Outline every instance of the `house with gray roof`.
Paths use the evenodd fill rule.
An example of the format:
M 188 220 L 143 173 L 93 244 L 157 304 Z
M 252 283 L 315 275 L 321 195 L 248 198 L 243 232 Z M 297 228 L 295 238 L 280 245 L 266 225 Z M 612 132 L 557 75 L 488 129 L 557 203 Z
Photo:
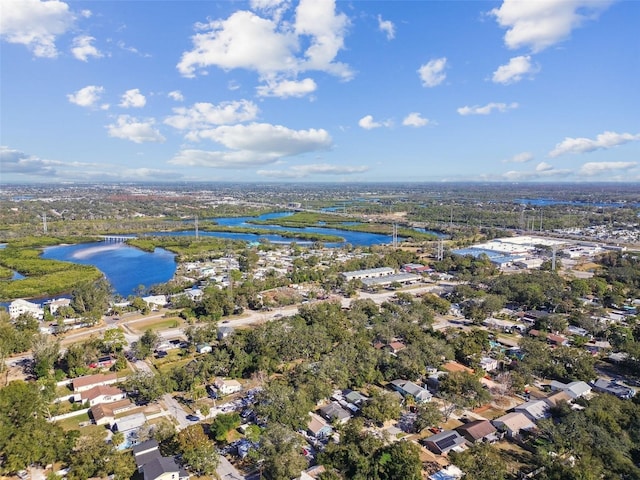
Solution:
M 593 389 L 598 392 L 604 393 L 608 393 L 616 396 L 622 399 L 630 399 L 635 396 L 636 392 L 633 388 L 626 386 L 615 381 L 609 380 L 602 378 L 598 378 L 596 381 L 592 382 Z
M 581 397 L 587 396 L 591 393 L 592 389 L 586 382 L 580 381 L 576 381 L 565 384 L 561 382 L 557 381 L 553 381 L 549 384 L 552 391 L 564 391 L 573 399 Z
M 320 412 L 323 417 L 329 421 L 335 421 L 342 424 L 346 423 L 352 416 L 350 412 L 341 407 L 339 403 L 335 402 L 331 402 L 320 409 Z
M 157 440 L 150 440 L 134 445 L 132 449 L 138 472 L 142 474 L 144 465 L 151 462 L 153 460 L 162 456 L 159 450 L 159 446 Z
M 429 402 L 432 398 L 432 394 L 426 389 L 412 382 L 407 380 L 398 379 L 390 382 L 391 386 L 397 391 L 404 397 L 410 395 L 418 402 Z
M 536 422 L 541 419 L 548 418 L 550 415 L 550 408 L 548 404 L 543 400 L 531 400 L 515 407 L 514 411 L 522 413 L 528 417 L 531 421 Z
M 185 480 L 189 478 L 189 474 L 183 469 L 179 467 L 174 458 L 168 457 L 158 457 L 145 464 L 143 468 L 144 480 Z
M 457 432 L 453 430 L 445 430 L 437 434 L 431 436 L 424 439 L 425 446 L 432 452 L 438 454 L 445 454 L 454 449 L 462 447 L 466 444 L 466 439 Z

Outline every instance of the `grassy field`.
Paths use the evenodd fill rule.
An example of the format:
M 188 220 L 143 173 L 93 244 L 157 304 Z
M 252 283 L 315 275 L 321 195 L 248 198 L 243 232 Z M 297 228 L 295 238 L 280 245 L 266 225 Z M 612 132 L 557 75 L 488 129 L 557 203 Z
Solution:
M 93 425 L 82 427 L 80 425 L 90 421 L 88 413 L 84 413 L 79 415 L 56 422 L 60 426 L 65 430 L 71 430 L 83 428 L 88 428 L 92 427 L 97 428 L 104 429 L 104 427 Z
M 173 328 L 178 328 L 183 326 L 184 322 L 183 318 L 177 317 L 171 317 L 167 318 L 153 318 L 146 321 L 142 321 L 129 324 L 128 325 L 130 329 L 135 331 L 141 333 L 149 329 L 156 330 L 165 330 Z

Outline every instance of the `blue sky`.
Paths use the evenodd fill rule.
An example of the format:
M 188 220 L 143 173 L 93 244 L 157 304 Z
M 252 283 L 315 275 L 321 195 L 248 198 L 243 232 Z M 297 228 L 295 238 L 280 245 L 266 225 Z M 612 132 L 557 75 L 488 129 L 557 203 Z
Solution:
M 374 181 L 578 181 L 640 181 L 640 40 L 640 2 L 597 0 L 403 1 L 264 0 L 240 1 L 75 1 L 3 0 L 0 4 L 1 67 L 0 72 L 0 173 L 2 182 L 221 181 L 357 182 Z

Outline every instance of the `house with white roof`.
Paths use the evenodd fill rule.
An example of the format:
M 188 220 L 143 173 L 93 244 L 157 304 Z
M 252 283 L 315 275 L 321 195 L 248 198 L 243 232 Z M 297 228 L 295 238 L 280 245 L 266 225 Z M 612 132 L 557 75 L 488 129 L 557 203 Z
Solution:
M 552 391 L 564 391 L 573 399 L 590 395 L 593 388 L 585 382 L 581 381 L 575 381 L 567 384 L 557 381 L 553 381 L 549 384 Z
M 531 400 L 515 407 L 515 411 L 525 414 L 531 421 L 536 422 L 541 419 L 548 418 L 550 415 L 550 408 L 548 404 L 543 400 Z
M 23 299 L 17 299 L 10 303 L 9 308 L 9 314 L 11 319 L 15 319 L 24 314 L 30 314 L 37 319 L 42 320 L 44 316 L 44 310 L 39 304 L 33 303 Z

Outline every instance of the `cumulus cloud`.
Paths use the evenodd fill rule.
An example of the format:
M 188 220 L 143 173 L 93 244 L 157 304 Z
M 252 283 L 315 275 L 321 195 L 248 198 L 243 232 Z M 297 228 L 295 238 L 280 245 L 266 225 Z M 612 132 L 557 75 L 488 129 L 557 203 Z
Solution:
M 458 108 L 457 111 L 459 114 L 464 116 L 469 115 L 486 115 L 490 114 L 495 111 L 501 112 L 505 112 L 509 110 L 518 108 L 518 103 L 514 102 L 510 104 L 492 102 L 488 104 L 483 106 L 466 106 Z
M 308 165 L 300 165 L 292 166 L 286 170 L 258 170 L 257 173 L 262 176 L 278 178 L 302 178 L 314 175 L 351 175 L 365 172 L 369 170 L 369 166 L 339 166 L 327 164 L 312 164 Z
M 586 20 L 595 18 L 612 3 L 612 0 L 540 0 L 534 1 L 504 0 L 501 6 L 492 10 L 490 14 L 494 16 L 500 26 L 507 29 L 504 38 L 505 43 L 508 48 L 513 49 L 528 47 L 534 52 L 539 52 L 569 37 L 573 29 L 582 25 Z
M 583 164 L 578 173 L 585 176 L 590 176 L 597 175 L 613 171 L 620 170 L 629 170 L 636 167 L 638 164 L 638 162 L 590 162 Z
M 165 119 L 164 123 L 180 130 L 187 130 L 196 131 L 206 129 L 217 125 L 230 124 L 254 120 L 257 116 L 258 112 L 258 108 L 253 102 L 246 100 L 223 102 L 216 105 L 204 102 L 196 103 L 191 107 L 181 107 L 172 109 L 175 114 Z
M 278 97 L 282 98 L 291 97 L 302 97 L 317 90 L 317 84 L 312 78 L 306 78 L 300 81 L 294 80 L 272 81 L 267 81 L 267 85 L 258 86 L 257 91 L 258 96 L 265 97 Z
M 251 0 L 250 3 L 251 9 L 256 11 L 260 11 L 271 18 L 279 22 L 285 12 L 290 8 L 291 4 L 291 0 Z
M 33 0 L 21 0 L 17 1 L 2 1 L 2 15 L 0 15 L 0 38 L 10 43 L 25 45 L 36 57 L 54 58 L 59 54 L 55 44 L 57 37 L 67 32 L 73 25 L 75 17 L 66 3 L 56 0 L 45 1 Z
M 168 93 L 168 97 L 176 101 L 184 101 L 184 97 L 182 93 L 178 90 L 176 90 Z
M 182 150 L 168 163 L 192 166 L 202 166 L 222 168 L 241 168 L 272 163 L 282 158 L 329 149 L 333 142 L 328 132 L 322 129 L 293 130 L 283 126 L 260 123 L 253 123 L 248 125 L 221 126 L 213 129 L 198 132 L 198 137 L 209 139 L 224 146 L 228 150 L 220 151 L 210 151 L 190 149 Z
M 16 174 L 38 176 L 54 176 L 56 173 L 54 166 L 60 163 L 58 162 L 42 159 L 32 155 L 29 155 L 21 151 L 10 148 L 6 146 L 0 146 L 0 163 L 2 166 L 2 171 L 6 174 L 11 173 Z
M 358 125 L 362 128 L 368 130 L 383 127 L 388 127 L 392 125 L 392 121 L 388 120 L 381 122 L 375 121 L 372 115 L 366 115 L 359 120 Z
M 130 89 L 125 92 L 122 96 L 119 106 L 123 108 L 141 108 L 145 106 L 146 102 L 146 97 L 142 94 L 141 94 L 139 89 Z
M 446 73 L 444 72 L 447 62 L 446 56 L 441 58 L 434 59 L 423 65 L 419 68 L 418 73 L 424 87 L 434 87 L 442 83 L 446 78 Z
M 534 155 L 530 152 L 521 152 L 508 159 L 504 160 L 503 163 L 525 163 L 530 161 L 534 159 Z
M 184 77 L 192 77 L 209 67 L 214 66 L 227 70 L 238 68 L 256 71 L 262 80 L 271 80 L 275 77 L 294 81 L 299 73 L 307 71 L 319 71 L 326 72 L 347 80 L 354 75 L 348 65 L 335 61 L 339 51 L 344 48 L 344 40 L 349 22 L 346 15 L 336 12 L 335 1 L 300 0 L 293 19 L 287 20 L 279 18 L 288 7 L 290 2 L 256 1 L 251 4 L 256 8 L 273 13 L 272 18 L 265 18 L 250 11 L 237 11 L 227 18 L 196 24 L 197 33 L 192 37 L 193 49 L 183 53 L 177 68 Z M 300 51 L 300 45 L 309 45 L 304 51 Z
M 380 31 L 386 34 L 387 40 L 391 40 L 395 38 L 395 26 L 392 21 L 387 20 L 383 20 L 381 15 L 378 15 L 378 26 Z
M 420 127 L 425 126 L 429 123 L 428 119 L 422 117 L 420 113 L 416 112 L 412 112 L 407 115 L 403 120 L 402 124 L 405 126 Z
M 119 115 L 114 123 L 107 126 L 109 136 L 129 140 L 136 143 L 153 142 L 165 142 L 165 137 L 154 127 L 155 121 L 152 119 L 139 120 L 128 115 Z
M 550 157 L 555 157 L 569 153 L 586 153 L 601 149 L 608 149 L 630 142 L 640 140 L 640 133 L 636 134 L 626 133 L 619 133 L 607 131 L 598 135 L 595 139 L 583 138 L 574 138 L 566 137 L 562 142 L 558 143 L 555 147 L 549 154 Z
M 84 35 L 74 38 L 73 43 L 71 50 L 72 53 L 75 58 L 82 61 L 87 62 L 89 57 L 100 58 L 104 55 L 91 43 L 96 40 L 93 36 Z
M 96 107 L 100 100 L 101 96 L 104 92 L 104 87 L 100 86 L 89 85 L 71 94 L 67 95 L 69 102 L 83 107 L 92 108 Z M 108 109 L 108 104 L 102 104 L 101 109 Z
M 500 66 L 493 74 L 492 79 L 493 83 L 500 83 L 505 85 L 519 82 L 525 75 L 533 75 L 539 71 L 539 67 L 532 65 L 530 56 L 519 56 L 511 58 L 508 64 Z

